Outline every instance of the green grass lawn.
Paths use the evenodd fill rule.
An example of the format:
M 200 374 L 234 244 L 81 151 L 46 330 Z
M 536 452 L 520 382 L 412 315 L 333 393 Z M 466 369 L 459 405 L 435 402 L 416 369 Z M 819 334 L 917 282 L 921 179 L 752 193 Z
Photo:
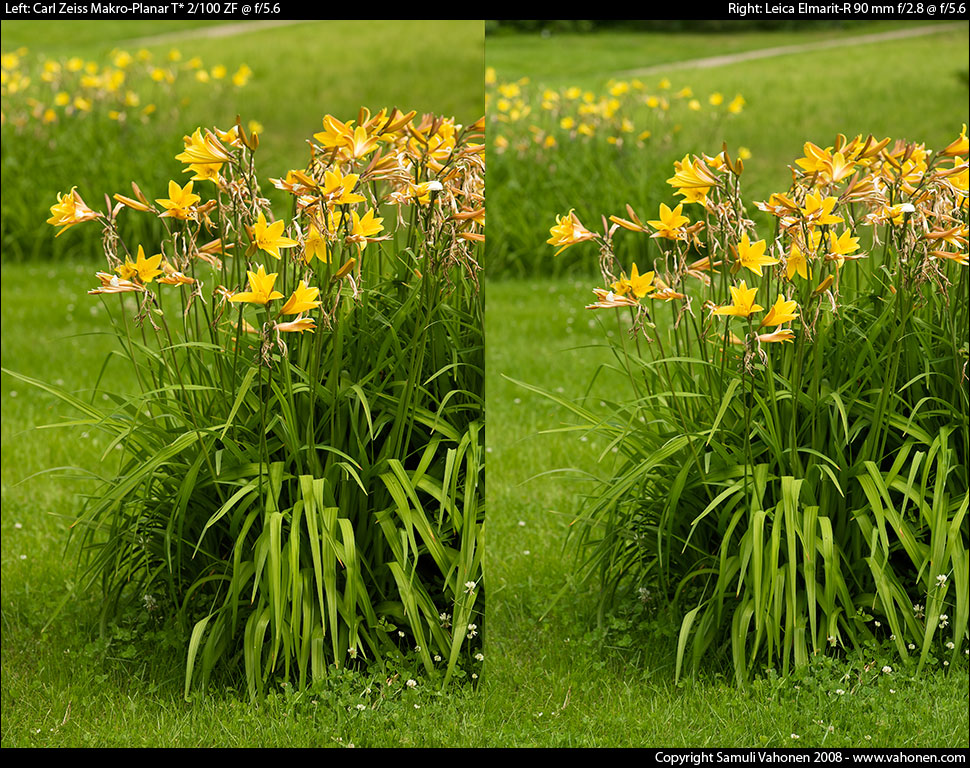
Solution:
M 965 668 L 947 676 L 938 668 L 918 678 L 902 668 L 891 675 L 866 673 L 859 664 L 818 662 L 799 678 L 765 677 L 741 692 L 714 670 L 704 678 L 673 685 L 675 627 L 658 616 L 637 615 L 638 596 L 629 596 L 632 612 L 596 628 L 591 587 L 573 583 L 563 543 L 583 481 L 543 473 L 566 467 L 596 473 L 603 448 L 579 432 L 539 434 L 570 423 L 568 412 L 510 381 L 517 378 L 569 398 L 584 398 L 591 373 L 609 358 L 598 344 L 604 331 L 582 307 L 590 297 L 585 282 L 562 281 L 490 282 L 486 287 L 488 439 L 488 629 L 481 686 L 441 694 L 375 673 L 348 674 L 300 695 L 283 688 L 256 708 L 239 688 L 218 685 L 183 702 L 182 656 L 167 632 L 146 613 L 99 633 L 96 595 L 81 589 L 65 547 L 78 489 L 71 481 L 34 473 L 62 465 L 97 471 L 105 446 L 82 428 L 36 430 L 71 415 L 49 396 L 3 375 L 0 397 L 2 408 L 3 746 L 459 746 L 476 747 L 541 746 L 966 746 L 968 681 Z M 114 340 L 101 334 L 105 311 L 85 293 L 93 265 L 4 265 L 2 273 L 3 366 L 88 396 Z M 122 391 L 136 387 L 123 365 L 107 365 L 103 388 Z M 604 371 L 588 400 L 615 395 L 622 383 Z

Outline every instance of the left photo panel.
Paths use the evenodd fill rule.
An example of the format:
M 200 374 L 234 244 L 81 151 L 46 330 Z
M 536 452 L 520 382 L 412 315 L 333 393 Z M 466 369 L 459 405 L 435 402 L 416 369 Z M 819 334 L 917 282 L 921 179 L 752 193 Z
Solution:
M 394 731 L 377 719 L 369 732 L 362 714 L 397 707 L 417 718 L 424 696 L 473 696 L 484 671 L 484 356 L 482 279 L 485 198 L 483 21 L 19 18 L 2 21 L 2 430 L 3 746 L 97 745 L 168 746 L 212 743 L 176 728 L 186 698 L 241 745 L 270 742 L 257 724 L 226 715 L 239 702 L 341 700 L 327 711 L 327 729 L 292 735 L 293 745 L 383 743 Z M 130 705 L 152 711 L 151 721 L 120 734 L 114 712 Z M 423 743 L 442 731 L 430 721 Z

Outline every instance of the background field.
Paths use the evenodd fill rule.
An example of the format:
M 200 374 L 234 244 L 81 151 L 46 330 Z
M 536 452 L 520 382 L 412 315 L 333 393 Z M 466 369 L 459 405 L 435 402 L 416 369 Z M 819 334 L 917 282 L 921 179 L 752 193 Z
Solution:
M 523 134 L 541 111 L 535 96 L 532 115 L 514 126 L 491 125 L 490 193 L 489 276 L 596 273 L 596 254 L 573 247 L 556 258 L 545 242 L 556 215 L 574 209 L 587 228 L 602 231 L 601 215 L 624 215 L 629 202 L 643 219 L 655 218 L 660 203 L 676 199 L 664 181 L 672 175 L 674 162 L 689 153 L 717 155 L 725 141 L 734 157 L 742 146 L 750 151 L 742 181 L 750 202 L 787 189 L 792 177 L 787 169 L 801 155 L 805 141 L 831 147 L 840 133 L 850 137 L 860 133 L 923 142 L 929 147 L 945 147 L 967 120 L 967 25 L 949 22 L 912 23 L 850 23 L 836 30 L 809 29 L 771 33 L 759 30 L 719 35 L 643 33 L 489 37 L 487 58 L 499 84 L 529 81 L 521 87 L 531 94 L 576 87 L 606 99 L 611 81 L 643 83 L 639 95 L 667 96 L 671 104 L 668 138 L 654 126 L 654 134 L 641 149 L 629 139 L 621 146 L 606 145 L 604 138 L 561 140 L 555 152 L 529 151 L 524 159 L 512 151 L 498 152 L 493 142 L 500 131 L 510 138 Z M 691 61 L 791 46 L 808 46 L 840 39 L 845 45 L 699 68 Z M 742 111 L 715 122 L 707 105 L 709 94 L 722 93 L 727 101 L 740 93 L 746 102 Z M 850 42 L 866 35 L 897 34 L 918 29 L 934 33 L 867 43 Z M 687 86 L 704 108 L 693 114 L 675 94 Z M 636 132 L 649 124 L 643 112 L 623 109 L 632 116 Z M 756 221 L 761 214 L 749 204 L 749 212 Z M 663 78 L 670 79 L 669 89 L 659 87 Z M 624 249 L 631 238 L 616 238 Z M 629 245 L 631 259 L 638 252 Z

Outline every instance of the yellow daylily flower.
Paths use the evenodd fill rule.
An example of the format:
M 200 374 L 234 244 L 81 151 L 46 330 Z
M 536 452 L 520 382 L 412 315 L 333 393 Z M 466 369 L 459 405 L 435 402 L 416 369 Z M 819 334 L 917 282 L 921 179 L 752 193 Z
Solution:
M 588 240 L 592 239 L 596 236 L 584 227 L 571 209 L 566 215 L 556 217 L 556 224 L 550 228 L 550 237 L 546 242 L 551 245 L 560 246 L 555 255 L 557 255 L 570 246 Z
M 829 253 L 826 255 L 826 259 L 836 261 L 840 266 L 846 258 L 861 258 L 861 255 L 857 256 L 849 255 L 858 250 L 859 237 L 852 237 L 851 230 L 845 230 L 841 235 L 837 236 L 834 232 L 830 233 L 829 242 Z
M 343 174 L 338 167 L 333 170 L 327 170 L 324 174 L 324 182 L 321 191 L 331 204 L 337 205 L 364 202 L 365 198 L 361 195 L 352 192 L 358 181 L 360 175 L 354 174 Z
M 283 298 L 283 294 L 273 289 L 278 273 L 267 274 L 263 265 L 259 265 L 257 272 L 247 271 L 250 291 L 237 293 L 230 297 L 230 302 L 241 302 L 265 305 L 273 300 Z
M 611 287 L 617 295 L 622 296 L 631 293 L 638 299 L 642 298 L 650 294 L 656 289 L 653 283 L 654 275 L 653 271 L 640 275 L 637 265 L 633 263 L 630 279 L 623 274 L 618 282 L 613 283 Z
M 761 240 L 751 243 L 747 234 L 743 232 L 737 251 L 740 264 L 760 276 L 763 276 L 762 267 L 777 264 L 779 260 L 765 256 L 766 244 L 766 240 Z
M 747 317 L 754 312 L 763 310 L 763 307 L 754 302 L 757 291 L 757 287 L 748 288 L 743 280 L 738 287 L 730 286 L 730 290 L 733 304 L 715 308 L 713 313 L 717 315 L 723 315 L 743 317 Z
M 298 317 L 291 321 L 273 324 L 274 329 L 279 332 L 297 332 L 302 333 L 306 331 L 314 332 L 316 328 L 315 321 L 311 318 L 306 318 Z
M 970 148 L 970 141 L 967 136 L 967 125 L 963 124 L 962 130 L 959 136 L 939 153 L 942 155 L 947 156 L 960 156 L 967 155 Z
M 362 218 L 356 211 L 352 211 L 352 218 L 351 233 L 346 237 L 346 241 L 357 244 L 359 249 L 363 250 L 369 241 L 373 239 L 377 234 L 383 230 L 382 221 L 383 219 L 376 216 L 374 209 L 369 209 Z
M 768 311 L 765 317 L 759 327 L 772 327 L 780 325 L 795 319 L 798 315 L 794 313 L 798 306 L 796 302 L 792 300 L 788 300 L 783 296 L 779 295 L 774 304 Z
M 281 259 L 280 248 L 293 247 L 299 245 L 297 241 L 282 235 L 285 224 L 281 219 L 270 224 L 266 221 L 265 215 L 260 211 L 257 222 L 253 226 L 253 241 L 257 247 L 273 256 L 277 259 Z
M 316 225 L 311 223 L 307 234 L 304 239 L 304 261 L 309 264 L 315 256 L 325 263 L 329 263 L 330 257 L 327 239 Z
M 110 273 L 98 272 L 96 275 L 101 283 L 100 287 L 88 291 L 89 294 L 108 294 L 130 292 L 145 292 L 146 290 L 143 286 Z
M 76 186 L 66 194 L 57 193 L 57 203 L 50 207 L 51 217 L 47 219 L 47 223 L 62 228 L 56 233 L 55 237 L 60 235 L 69 228 L 79 223 L 97 218 L 100 215 L 88 207 L 76 191 Z
M 661 202 L 659 211 L 660 219 L 646 222 L 657 231 L 651 237 L 662 237 L 668 239 L 684 239 L 686 235 L 683 231 L 682 227 L 690 222 L 689 217 L 682 215 L 683 203 L 678 204 L 673 210 Z
M 820 191 L 807 196 L 804 207 L 800 209 L 806 223 L 812 226 L 819 225 L 829 225 L 841 223 L 844 218 L 831 214 L 838 200 L 833 196 L 824 197 Z
M 143 247 L 139 245 L 137 251 L 136 261 L 132 262 L 126 255 L 125 263 L 116 269 L 120 277 L 125 280 L 137 279 L 143 285 L 152 282 L 154 278 L 163 273 L 160 265 L 163 257 L 161 253 L 146 259 Z
M 803 279 L 809 279 L 809 268 L 807 260 L 803 252 L 796 243 L 792 243 L 786 262 L 786 276 L 788 280 L 792 280 L 793 275 L 797 274 Z
M 296 289 L 281 309 L 280 313 L 284 315 L 297 315 L 309 310 L 321 307 L 321 302 L 316 300 L 319 293 L 319 289 L 315 287 L 308 287 L 305 281 L 301 280 Z
M 795 334 L 791 329 L 778 329 L 772 333 L 766 334 L 759 334 L 758 337 L 759 342 L 765 343 L 782 342 L 793 342 Z
M 160 215 L 160 217 L 171 217 L 183 220 L 194 218 L 195 214 L 193 207 L 201 200 L 200 196 L 192 192 L 194 182 L 190 180 L 183 188 L 175 181 L 169 181 L 168 191 L 169 199 L 155 199 L 166 211 Z

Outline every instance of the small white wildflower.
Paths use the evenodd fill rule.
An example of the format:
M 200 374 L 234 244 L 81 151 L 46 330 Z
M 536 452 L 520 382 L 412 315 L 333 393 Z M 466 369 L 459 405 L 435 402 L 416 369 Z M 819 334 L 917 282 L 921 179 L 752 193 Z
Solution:
M 360 711 L 362 711 L 366 709 L 367 708 L 365 704 L 361 703 L 360 703 L 356 705 L 356 709 Z
M 885 674 L 889 674 L 893 671 L 891 667 L 887 665 L 886 665 L 882 667 L 882 673 Z
M 949 666 L 949 661 L 944 660 L 943 662 L 943 666 L 945 667 Z
M 478 677 L 477 673 L 472 673 L 471 678 L 474 679 L 478 679 Z
M 21 554 L 19 557 L 20 560 L 25 560 L 27 559 L 27 555 L 25 554 Z
M 907 646 L 909 650 L 915 650 L 915 644 L 909 642 Z
M 472 581 L 467 581 L 469 582 L 465 582 L 464 586 L 465 586 L 467 592 L 470 593 L 474 590 L 476 586 L 476 582 Z
M 792 740 L 796 740 L 800 738 L 801 737 L 797 734 L 793 733 L 789 736 Z
M 836 689 L 835 692 L 837 695 L 841 695 L 845 694 L 845 691 L 842 689 Z
M 940 628 L 945 628 L 948 624 L 948 614 L 941 614 L 939 618 L 940 620 L 939 624 Z
M 948 641 L 945 645 L 948 650 L 952 650 L 956 647 L 952 641 Z
M 890 694 L 894 694 L 896 693 L 895 689 L 890 688 L 889 691 Z
M 417 685 L 417 681 L 413 679 L 409 679 L 406 683 L 407 687 L 411 688 L 415 688 Z
M 18 522 L 17 522 L 15 523 L 14 524 L 14 528 L 17 529 L 22 529 L 22 523 Z
M 948 578 L 946 574 L 939 574 L 936 578 L 937 585 L 940 587 L 944 586 Z
M 436 662 L 440 662 L 442 661 L 442 657 L 440 655 L 436 654 L 433 658 L 434 661 Z
M 518 523 L 519 526 L 522 527 L 526 526 L 526 522 L 524 520 L 520 520 Z
M 405 633 L 403 631 L 399 630 L 397 634 L 398 634 L 398 636 L 402 638 L 405 637 Z
M 481 662 L 484 661 L 484 655 L 481 653 L 476 653 L 474 657 L 477 661 Z M 950 645 L 952 648 L 952 643 Z
M 355 647 L 351 647 L 349 648 L 348 649 L 348 655 L 349 655 L 351 659 L 355 659 L 357 655 L 357 650 Z

